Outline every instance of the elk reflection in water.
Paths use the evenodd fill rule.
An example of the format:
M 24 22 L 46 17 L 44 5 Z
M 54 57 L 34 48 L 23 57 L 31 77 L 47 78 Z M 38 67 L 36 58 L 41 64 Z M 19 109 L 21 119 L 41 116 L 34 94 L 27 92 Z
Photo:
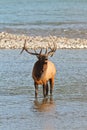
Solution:
M 53 110 L 54 110 L 55 106 L 55 105 L 54 101 L 52 97 L 48 98 L 43 98 L 41 101 L 37 99 L 34 101 L 34 109 L 38 110 L 40 112 L 49 112 Z

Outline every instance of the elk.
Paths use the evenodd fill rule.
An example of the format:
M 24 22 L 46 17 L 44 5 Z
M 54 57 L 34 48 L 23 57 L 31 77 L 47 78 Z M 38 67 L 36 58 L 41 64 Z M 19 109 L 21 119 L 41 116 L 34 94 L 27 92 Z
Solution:
M 52 63 L 52 62 L 48 60 L 49 55 L 50 56 L 52 57 L 55 52 L 57 48 L 58 47 L 54 44 L 53 43 L 54 47 L 53 48 L 51 47 L 48 48 L 50 49 L 46 48 L 46 50 L 45 50 L 43 55 L 42 51 L 43 51 L 42 47 L 39 53 L 34 49 L 34 52 L 29 51 L 26 46 L 26 39 L 24 45 L 24 46 L 21 52 L 21 54 L 24 50 L 28 53 L 32 55 L 35 55 L 36 56 L 38 60 L 35 62 L 32 73 L 32 78 L 34 79 L 35 93 L 35 98 L 37 98 L 38 92 L 38 85 L 42 85 L 43 87 L 43 95 L 44 97 L 48 96 L 49 87 L 48 86 L 48 81 L 50 85 L 50 95 L 52 95 L 52 93 L 54 85 L 54 80 L 56 72 L 56 69 L 54 63 Z

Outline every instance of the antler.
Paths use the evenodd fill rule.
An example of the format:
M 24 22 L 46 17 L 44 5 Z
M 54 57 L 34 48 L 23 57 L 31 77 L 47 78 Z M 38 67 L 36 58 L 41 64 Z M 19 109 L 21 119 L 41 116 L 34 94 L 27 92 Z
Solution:
M 47 55 L 52 57 L 55 52 L 57 49 L 57 45 L 54 43 L 53 42 L 54 47 L 52 48 L 51 49 L 50 44 L 48 44 L 49 46 L 50 51 L 47 53 Z
M 34 52 L 31 52 L 27 49 L 26 44 L 26 39 L 24 42 L 24 45 L 21 52 L 20 51 L 20 55 L 24 50 L 28 53 L 32 55 L 36 55 L 37 57 L 41 54 L 42 50 L 42 48 L 38 54 L 35 49 L 34 47 L 35 54 Z
M 46 55 L 46 56 L 51 56 L 52 57 L 56 50 L 57 50 L 57 44 L 56 44 L 53 42 L 53 46 L 55 46 L 52 48 L 51 45 L 48 43 L 48 48 L 47 47 L 44 55 Z M 25 50 L 28 53 L 32 55 L 36 55 L 37 56 L 37 59 L 40 55 L 43 55 L 43 54 L 41 54 L 42 53 L 42 47 L 39 53 L 36 52 L 35 48 L 34 48 L 34 52 L 31 52 L 27 49 L 27 47 L 26 47 L 26 40 L 24 41 L 24 46 L 20 54 Z M 50 49 L 50 51 L 48 52 L 48 49 Z M 35 52 L 35 53 L 34 52 Z
M 44 53 L 48 56 L 51 56 L 51 58 L 57 49 L 57 43 L 56 45 L 53 41 L 53 49 L 49 43 L 48 44 L 48 48 L 46 48 L 46 52 Z M 49 53 L 48 50 L 48 49 L 50 49 Z
M 51 35 L 50 38 L 53 42 L 53 47 L 51 47 L 52 45 L 48 43 L 48 47 L 50 50 L 51 51 L 47 52 L 47 55 L 52 57 L 55 52 L 57 49 L 57 44 L 55 43 L 56 41 Z

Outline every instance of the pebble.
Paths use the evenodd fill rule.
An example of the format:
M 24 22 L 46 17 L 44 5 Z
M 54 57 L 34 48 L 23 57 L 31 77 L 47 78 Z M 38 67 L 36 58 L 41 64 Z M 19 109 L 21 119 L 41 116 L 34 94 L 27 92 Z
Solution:
M 65 37 L 49 36 L 45 37 L 37 36 L 36 37 L 23 35 L 9 34 L 10 33 L 1 32 L 0 35 L 0 49 L 19 49 L 23 48 L 25 40 L 26 39 L 27 44 L 27 48 L 33 49 L 36 48 L 34 49 L 42 48 L 46 48 L 50 46 L 51 48 L 55 45 L 53 44 L 56 44 L 57 49 L 87 49 L 87 39 L 79 39 L 81 38 L 74 39 L 70 39 Z

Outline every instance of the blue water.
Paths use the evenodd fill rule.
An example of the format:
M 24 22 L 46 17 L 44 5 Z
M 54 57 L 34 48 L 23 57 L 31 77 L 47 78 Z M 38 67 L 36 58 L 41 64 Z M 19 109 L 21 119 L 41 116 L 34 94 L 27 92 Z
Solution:
M 0 130 L 87 130 L 87 50 L 77 50 L 68 50 L 64 49 L 62 50 L 58 50 L 53 57 L 50 58 L 54 63 L 56 67 L 57 73 L 56 73 L 54 89 L 52 98 L 51 99 L 49 95 L 47 99 L 44 99 L 43 96 L 42 87 L 39 86 L 38 100 L 35 100 L 34 95 L 35 91 L 32 76 L 32 70 L 33 66 L 36 61 L 36 57 L 26 54 L 28 53 L 22 53 L 24 54 L 20 55 L 19 56 L 20 50 L 0 50 Z
M 76 38 L 74 37 L 86 38 L 87 36 L 87 0 L 0 0 L 0 32 L 4 31 L 8 32 L 21 34 L 36 35 L 53 35 L 70 37 Z

